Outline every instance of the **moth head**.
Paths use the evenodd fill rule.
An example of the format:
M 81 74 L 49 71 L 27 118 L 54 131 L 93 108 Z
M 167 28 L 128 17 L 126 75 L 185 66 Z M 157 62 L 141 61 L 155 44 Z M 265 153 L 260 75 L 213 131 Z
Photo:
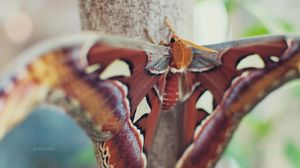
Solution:
M 170 42 L 169 40 L 170 44 L 174 44 L 175 42 L 180 41 L 180 39 L 177 35 L 173 34 L 170 38 Z
M 192 60 L 192 56 L 191 49 L 187 47 L 187 46 L 182 39 L 178 36 L 174 34 L 171 35 L 169 46 L 170 46 L 171 59 L 170 62 L 171 71 L 175 73 L 176 72 L 184 72 L 191 62 Z

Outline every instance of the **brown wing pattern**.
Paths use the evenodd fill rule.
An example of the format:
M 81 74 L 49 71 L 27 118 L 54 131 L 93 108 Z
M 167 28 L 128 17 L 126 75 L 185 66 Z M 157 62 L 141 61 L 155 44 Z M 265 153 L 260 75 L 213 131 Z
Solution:
M 99 44 L 92 47 L 88 55 L 89 64 L 99 64 L 104 67 L 99 69 L 96 73 L 101 74 L 105 69 L 105 67 L 117 59 L 120 59 L 130 64 L 131 72 L 130 77 L 114 77 L 110 79 L 117 80 L 126 85 L 128 89 L 128 97 L 130 104 L 131 119 L 122 131 L 111 139 L 100 144 L 105 150 L 100 151 L 104 156 L 104 153 L 109 153 L 111 154 L 108 160 L 108 163 L 102 164 L 113 165 L 117 167 L 143 167 L 142 162 L 135 162 L 136 158 L 141 158 L 136 156 L 136 150 L 144 150 L 147 154 L 153 141 L 158 121 L 159 121 L 161 101 L 159 100 L 159 96 L 154 88 L 161 76 L 149 74 L 145 69 L 147 62 L 147 56 L 145 51 L 141 50 L 135 50 L 123 48 L 117 48 Z M 137 108 L 139 104 L 144 97 L 147 99 L 147 102 L 150 106 L 151 112 L 143 115 L 133 124 L 133 120 L 137 114 Z M 130 126 L 130 130 L 125 128 Z M 142 158 L 146 158 L 144 154 Z M 113 152 L 106 152 L 108 151 L 115 151 Z
M 62 106 L 82 127 L 95 143 L 97 148 L 99 164 L 103 167 L 144 167 L 146 163 L 143 145 L 146 145 L 145 152 L 150 147 L 154 134 L 159 115 L 160 102 L 153 87 L 159 81 L 159 76 L 149 74 L 145 69 L 147 62 L 149 53 L 159 56 L 153 45 L 136 41 L 104 36 L 92 33 L 84 34 L 74 37 L 65 37 L 59 40 L 55 39 L 50 43 L 42 44 L 32 49 L 30 53 L 22 56 L 31 59 L 23 59 L 15 64 L 22 68 L 4 73 L 0 81 L 0 133 L 4 136 L 7 131 L 17 124 L 29 114 L 34 107 L 46 101 L 51 104 Z M 126 63 L 130 70 L 129 76 L 119 76 L 109 77 L 104 80 L 99 78 L 108 67 L 112 64 L 114 60 L 120 60 Z M 152 111 L 148 118 L 145 114 L 136 124 L 141 129 L 145 136 L 145 138 L 133 123 L 132 119 L 140 102 L 146 96 L 151 102 Z M 92 66 L 99 64 L 99 66 Z
M 164 75 L 158 75 L 165 73 L 168 60 L 168 48 L 156 47 L 150 44 L 111 37 L 106 37 L 95 34 L 83 35 L 67 40 L 63 39 L 54 46 L 50 47 L 46 43 L 32 50 L 47 49 L 31 53 L 30 59 L 21 60 L 17 65 L 22 68 L 13 68 L 12 72 L 6 72 L 0 81 L 0 137 L 26 117 L 35 106 L 46 101 L 52 104 L 62 106 L 85 130 L 95 143 L 99 165 L 103 167 L 133 168 L 146 167 L 145 153 L 149 152 L 160 117 L 160 111 L 165 81 Z M 203 168 L 212 167 L 216 162 L 243 116 L 271 91 L 286 81 L 298 77 L 300 64 L 299 40 L 295 38 L 287 38 L 283 36 L 275 36 L 236 41 L 214 45 L 208 47 L 219 51 L 219 55 L 211 55 L 193 50 L 195 56 L 207 57 L 211 56 L 214 58 L 204 60 L 215 60 L 218 66 L 201 69 L 202 73 L 196 70 L 204 66 L 198 59 L 184 75 L 187 82 L 184 86 L 183 93 L 184 97 L 180 116 L 183 120 L 181 130 L 180 149 L 183 154 L 178 162 L 177 167 L 199 167 Z M 104 79 L 99 78 L 116 59 L 126 63 L 129 68 L 129 75 L 108 77 Z M 240 62 L 252 54 L 258 54 L 265 65 L 260 68 L 236 68 Z M 196 108 L 199 99 L 207 90 L 213 94 L 213 112 L 210 116 L 209 112 L 202 108 Z M 143 98 L 149 107 L 149 111 L 139 111 Z M 195 130 L 202 123 L 200 131 L 195 134 Z M 205 123 L 202 121 L 209 116 Z M 155 67 L 161 67 L 158 71 Z M 93 71 L 87 71 L 90 67 Z
M 266 37 L 230 42 L 216 45 L 208 46 L 219 51 L 222 66 L 200 73 L 191 73 L 194 79 L 194 83 L 199 81 L 200 85 L 198 89 L 200 94 L 194 93 L 196 97 L 192 97 L 186 101 L 187 106 L 195 107 L 195 101 L 200 97 L 203 90 L 208 90 L 213 94 L 214 100 L 214 110 L 212 114 L 204 124 L 193 140 L 191 135 L 186 137 L 186 142 L 193 142 L 185 151 L 178 163 L 176 167 L 182 167 L 186 168 L 199 167 L 204 168 L 213 167 L 223 151 L 237 126 L 242 118 L 264 97 L 271 91 L 290 79 L 298 77 L 300 60 L 299 41 L 297 38 L 287 38 L 283 36 L 275 36 L 273 37 Z M 263 61 L 265 66 L 260 68 L 253 68 L 237 69 L 238 62 L 253 54 L 257 54 Z M 195 130 L 198 123 L 195 119 L 192 123 L 188 123 L 190 129 Z M 195 110 L 186 108 L 185 114 Z M 275 60 L 270 57 L 277 57 L 279 60 Z M 202 111 L 205 109 L 197 109 Z

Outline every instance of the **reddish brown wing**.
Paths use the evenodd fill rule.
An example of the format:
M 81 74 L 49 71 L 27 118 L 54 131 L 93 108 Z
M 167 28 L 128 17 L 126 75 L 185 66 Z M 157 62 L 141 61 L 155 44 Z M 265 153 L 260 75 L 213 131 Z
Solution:
M 100 69 L 94 72 L 95 73 L 101 75 L 109 65 L 114 63 L 114 61 L 119 60 L 126 62 L 129 66 L 130 70 L 130 76 L 119 76 L 111 77 L 104 80 L 117 80 L 126 86 L 128 91 L 128 98 L 130 106 L 130 116 L 131 120 L 126 124 L 123 130 L 111 139 L 102 143 L 97 146 L 103 148 L 99 151 L 104 157 L 105 153 L 109 153 L 109 159 L 98 158 L 101 160 L 108 162 L 102 165 L 114 165 L 117 167 L 140 167 L 143 165 L 139 163 L 139 154 L 135 151 L 143 149 L 146 154 L 149 150 L 153 140 L 160 114 L 161 101 L 155 87 L 153 86 L 160 86 L 159 81 L 163 80 L 162 75 L 151 74 L 150 72 L 146 70 L 147 63 L 153 63 L 149 60 L 150 55 L 147 55 L 147 51 L 140 49 L 133 49 L 123 48 L 107 45 L 104 43 L 99 43 L 92 47 L 88 54 L 88 60 L 90 65 L 100 64 Z M 149 106 L 149 111 L 147 112 L 140 108 L 142 100 Z
M 285 80 L 287 80 L 286 76 L 290 71 L 294 71 L 298 66 L 296 62 L 293 66 L 289 63 L 292 59 L 299 61 L 299 55 L 292 53 L 293 47 L 288 45 L 287 39 L 282 36 L 275 36 L 273 37 L 264 37 L 231 42 L 208 46 L 207 47 L 218 50 L 220 54 L 218 56 L 221 61 L 221 66 L 216 67 L 204 72 L 191 72 L 186 75 L 191 77 L 193 82 L 200 84 L 185 103 L 184 108 L 184 129 L 183 150 L 192 142 L 193 142 L 184 153 L 177 165 L 179 167 L 189 168 L 190 167 L 202 167 L 204 168 L 213 166 L 219 157 L 230 138 L 234 129 L 236 128 L 240 120 L 259 100 Z M 203 120 L 208 113 L 203 109 L 196 109 L 196 104 L 199 99 L 206 90 L 210 91 L 214 98 L 213 106 L 214 112 L 201 128 L 199 133 L 194 134 L 195 129 Z M 257 53 L 264 63 L 264 67 L 258 68 L 251 68 L 237 69 L 238 65 L 244 58 Z M 298 44 L 294 38 L 296 49 Z M 289 77 L 296 77 L 295 73 Z M 201 55 L 205 57 L 210 55 Z
M 155 90 L 154 87 L 158 82 L 161 76 L 148 73 L 145 68 L 147 64 L 148 58 L 146 51 L 142 50 L 131 49 L 125 48 L 118 48 L 99 43 L 92 47 L 88 55 L 88 60 L 91 65 L 96 64 L 100 64 L 101 68 L 95 73 L 101 74 L 107 66 L 116 60 L 119 59 L 129 64 L 130 69 L 131 73 L 130 77 L 123 77 L 121 76 L 109 78 L 112 79 L 117 80 L 126 85 L 128 89 L 128 96 L 130 104 L 131 122 L 136 118 L 137 113 L 145 113 L 147 114 L 138 114 L 141 116 L 134 125 L 136 125 L 141 132 L 145 143 L 144 150 L 147 152 L 151 146 L 154 135 L 159 117 L 161 103 L 159 99 L 159 96 Z M 148 105 L 152 112 L 137 111 L 137 107 L 143 98 L 146 98 Z
M 64 107 L 65 111 L 69 114 L 77 121 L 96 144 L 98 153 L 98 160 L 102 167 L 117 167 L 121 168 L 130 167 L 145 167 L 144 144 L 149 148 L 153 138 L 159 116 L 160 101 L 158 96 L 154 90 L 154 87 L 160 78 L 160 74 L 164 73 L 167 57 L 164 57 L 164 52 L 168 55 L 168 48 L 147 43 L 126 39 L 101 35 L 94 33 L 83 33 L 81 34 L 52 40 L 48 42 L 39 45 L 29 50 L 30 52 L 24 54 L 20 62 L 9 71 L 0 77 L 0 121 L 6 121 L 0 123 L 0 136 L 4 135 L 16 122 L 16 118 L 24 118 L 38 103 L 46 102 Z M 102 79 L 98 78 L 117 60 L 123 61 L 128 66 L 130 71 L 128 76 L 112 76 Z M 146 97 L 151 107 L 151 114 L 146 114 L 134 125 L 133 120 L 136 116 L 137 108 L 143 97 Z M 150 73 L 152 67 L 160 67 L 155 75 Z M 155 60 L 163 60 L 163 66 Z M 140 127 L 145 137 L 139 132 L 141 132 L 136 126 Z M 150 72 L 145 69 L 146 65 L 150 68 Z M 15 117 L 8 118 L 7 116 L 13 116 L 13 113 Z
M 97 72 L 100 76 L 104 69 L 109 65 L 118 59 L 126 62 L 129 66 L 131 72 L 130 76 L 118 76 L 112 77 L 108 79 L 115 79 L 121 82 L 127 86 L 128 90 L 128 96 L 130 103 L 131 115 L 134 115 L 134 112 L 139 103 L 142 99 L 158 81 L 159 76 L 152 75 L 148 73 L 145 69 L 147 62 L 147 54 L 145 51 L 136 49 L 118 48 L 103 44 L 100 43 L 92 47 L 88 54 L 88 60 L 90 65 L 96 64 L 100 64 L 100 68 Z
M 256 54 L 263 60 L 265 65 L 263 69 L 267 69 L 278 63 L 272 61 L 272 56 L 279 58 L 281 57 L 288 47 L 286 39 L 282 36 L 276 36 L 272 37 L 265 37 L 229 42 L 224 44 L 220 44 L 209 46 L 208 47 L 214 48 L 220 52 L 219 57 L 221 61 L 221 66 L 215 68 L 199 74 L 195 74 L 195 81 L 199 82 L 207 89 L 213 93 L 216 103 L 219 103 L 222 99 L 225 91 L 229 88 L 232 83 L 233 79 L 239 76 L 246 71 L 251 72 L 248 68 L 244 69 L 237 70 L 237 67 L 240 62 L 247 57 Z

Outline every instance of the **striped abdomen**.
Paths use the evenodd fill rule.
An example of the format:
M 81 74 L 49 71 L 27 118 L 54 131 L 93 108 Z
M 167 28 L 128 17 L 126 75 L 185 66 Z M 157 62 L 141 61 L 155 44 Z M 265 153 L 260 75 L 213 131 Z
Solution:
M 163 99 L 163 104 L 162 109 L 165 110 L 170 110 L 176 104 L 179 99 L 179 84 L 180 74 L 178 73 L 168 73 L 167 77 L 166 78 L 166 82 Z

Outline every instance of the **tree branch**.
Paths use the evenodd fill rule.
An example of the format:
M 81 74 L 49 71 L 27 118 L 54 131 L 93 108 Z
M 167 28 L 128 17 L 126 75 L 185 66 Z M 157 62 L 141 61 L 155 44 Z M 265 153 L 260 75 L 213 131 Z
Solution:
M 125 1 L 123 0 L 80 0 L 80 12 L 82 27 L 83 30 L 87 30 L 98 31 L 113 35 L 119 35 L 127 37 L 148 40 L 143 29 L 148 28 L 150 35 L 154 37 L 155 41 L 158 42 L 163 39 L 168 41 L 168 34 L 169 32 L 163 22 L 165 16 L 167 16 L 176 30 L 178 34 L 186 38 L 191 37 L 192 33 L 193 0 L 181 1 L 183 0 L 140 0 L 142 1 L 134 0 Z M 161 119 L 151 152 L 148 155 L 147 167 L 173 167 L 177 160 L 177 151 L 178 142 L 176 141 L 178 138 L 177 124 L 178 120 L 178 114 L 174 113 L 163 113 Z
M 153 35 L 155 39 L 159 40 L 162 38 L 166 39 L 168 32 L 163 22 L 165 15 L 169 18 L 176 29 L 178 34 L 185 36 L 191 36 L 192 19 L 193 0 L 184 1 L 178 0 L 169 1 L 167 0 L 156 0 L 130 1 L 116 0 L 112 1 L 94 0 L 80 0 L 80 8 L 82 28 L 84 30 L 100 31 L 107 34 L 118 35 L 129 37 L 136 37 L 142 39 L 146 39 L 143 30 L 145 28 L 149 29 L 151 35 Z

